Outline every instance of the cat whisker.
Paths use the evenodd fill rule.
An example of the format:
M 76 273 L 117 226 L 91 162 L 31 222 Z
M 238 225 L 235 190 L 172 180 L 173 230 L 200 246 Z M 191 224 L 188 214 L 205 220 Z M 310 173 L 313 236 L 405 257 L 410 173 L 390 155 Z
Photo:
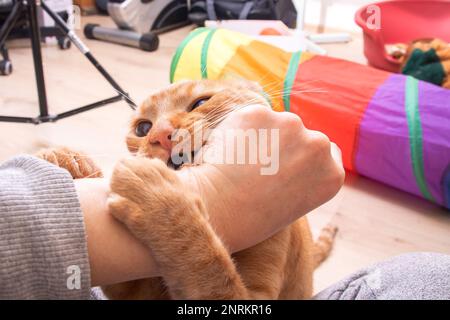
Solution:
M 127 103 L 129 103 L 131 108 L 134 110 L 138 109 L 137 108 L 137 105 L 131 97 L 126 93 L 124 93 L 113 87 L 113 89 L 127 101 Z

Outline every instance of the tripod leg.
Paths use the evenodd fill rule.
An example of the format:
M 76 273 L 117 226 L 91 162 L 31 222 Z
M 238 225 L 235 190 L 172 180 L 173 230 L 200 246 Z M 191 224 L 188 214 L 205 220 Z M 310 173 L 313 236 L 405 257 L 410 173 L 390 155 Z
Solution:
M 4 60 L 9 60 L 9 54 L 7 49 L 5 45 L 4 45 L 0 47 L 0 52 Z
M 1 48 L 4 44 L 9 34 L 15 25 L 20 16 L 22 9 L 23 5 L 21 1 L 17 1 L 12 8 L 11 11 L 6 19 L 3 23 L 0 29 L 0 46 Z
M 31 40 L 35 73 L 38 95 L 40 111 L 40 117 L 43 118 L 48 117 L 48 107 L 45 84 L 43 67 L 42 62 L 41 45 L 40 30 L 37 19 L 37 15 L 36 4 L 35 0 L 28 1 L 27 10 L 28 8 L 28 16 L 30 24 Z
M 74 31 L 69 29 L 65 22 L 54 12 L 42 1 L 41 6 L 46 13 L 54 20 L 56 24 L 62 31 L 86 57 L 110 84 L 125 100 L 132 109 L 136 109 L 135 103 L 131 100 L 129 96 L 115 81 L 111 76 L 96 59 L 91 53 L 89 49 L 81 40 L 75 33 Z

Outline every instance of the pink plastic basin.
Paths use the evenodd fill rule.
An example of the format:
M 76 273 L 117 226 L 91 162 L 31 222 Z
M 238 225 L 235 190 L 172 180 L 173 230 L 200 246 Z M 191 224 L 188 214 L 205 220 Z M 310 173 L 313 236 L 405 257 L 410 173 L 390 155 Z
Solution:
M 450 42 L 450 0 L 396 0 L 390 1 L 380 2 L 365 6 L 358 10 L 355 15 L 355 22 L 363 29 L 364 41 L 364 53 L 370 65 L 379 68 L 393 72 L 399 72 L 400 63 L 388 55 L 385 50 L 385 44 L 408 43 L 414 40 L 424 38 L 439 38 L 444 40 Z M 369 7 L 374 5 L 378 6 L 381 14 L 380 20 L 380 29 L 374 29 L 372 24 L 366 22 L 373 13 Z M 372 18 L 369 22 L 373 22 Z

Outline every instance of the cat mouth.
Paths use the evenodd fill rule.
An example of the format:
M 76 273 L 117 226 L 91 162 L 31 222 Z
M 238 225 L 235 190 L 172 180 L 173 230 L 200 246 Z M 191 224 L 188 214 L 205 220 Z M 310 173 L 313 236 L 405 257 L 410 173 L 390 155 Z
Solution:
M 186 156 L 182 153 L 177 154 L 179 155 L 173 154 L 169 157 L 169 158 L 167 162 L 167 166 L 172 169 L 175 170 L 179 170 L 183 165 L 188 164 L 193 164 L 195 157 L 199 150 L 195 151 L 192 151 L 190 157 Z
M 172 158 L 168 158 L 170 159 L 167 162 L 167 166 L 172 169 L 175 170 L 177 170 L 181 168 L 183 164 L 184 163 L 176 164 L 172 161 Z

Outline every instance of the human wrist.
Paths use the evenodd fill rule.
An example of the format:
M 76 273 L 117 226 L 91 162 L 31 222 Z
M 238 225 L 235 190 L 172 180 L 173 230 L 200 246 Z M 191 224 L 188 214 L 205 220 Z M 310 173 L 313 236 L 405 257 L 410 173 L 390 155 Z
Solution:
M 254 202 L 251 193 L 255 191 L 243 192 L 239 192 L 239 186 L 245 185 L 249 177 L 244 171 L 239 171 L 242 173 L 240 182 L 236 186 L 236 181 L 230 179 L 229 171 L 240 170 L 230 165 L 214 165 L 206 163 L 196 166 L 183 168 L 177 172 L 178 176 L 191 192 L 197 193 L 202 200 L 207 210 L 210 224 L 224 244 L 231 253 L 237 252 L 250 247 L 254 245 L 268 237 L 272 234 L 275 224 L 270 217 L 264 219 L 259 213 L 258 207 Z M 241 170 L 245 170 L 243 165 Z
M 142 278 L 158 276 L 158 269 L 151 255 L 150 250 L 146 247 L 137 239 L 118 221 L 109 213 L 107 201 L 110 192 L 108 179 L 100 178 L 93 179 L 79 179 L 75 180 L 75 184 L 84 218 L 86 228 L 87 242 L 92 283 L 94 286 L 110 284 Z

